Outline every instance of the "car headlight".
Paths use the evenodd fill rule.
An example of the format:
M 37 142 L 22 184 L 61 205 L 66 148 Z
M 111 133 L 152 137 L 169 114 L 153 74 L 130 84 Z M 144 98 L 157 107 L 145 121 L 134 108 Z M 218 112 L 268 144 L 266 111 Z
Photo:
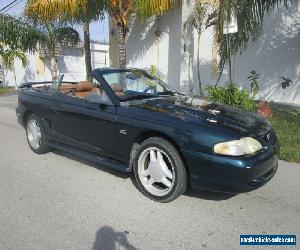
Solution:
M 262 148 L 262 145 L 256 140 L 250 137 L 244 137 L 239 140 L 235 140 L 226 142 L 219 143 L 215 145 L 214 146 L 214 152 L 218 154 L 234 156 L 240 156 L 250 154 L 252 154 L 256 152 Z

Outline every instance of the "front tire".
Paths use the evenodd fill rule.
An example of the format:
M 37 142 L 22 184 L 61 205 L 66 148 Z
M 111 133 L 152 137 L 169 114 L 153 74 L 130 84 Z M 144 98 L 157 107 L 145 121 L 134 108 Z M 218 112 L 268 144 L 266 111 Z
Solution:
M 153 137 L 142 142 L 137 152 L 134 163 L 134 173 L 138 186 L 142 193 L 152 200 L 165 203 L 172 201 L 185 192 L 186 188 L 186 182 L 187 176 L 185 167 L 179 153 L 173 145 L 168 141 L 159 137 Z
M 26 134 L 28 143 L 32 151 L 37 154 L 44 154 L 49 152 L 50 150 L 43 125 L 41 119 L 36 116 L 36 115 L 33 114 L 28 117 L 26 125 Z

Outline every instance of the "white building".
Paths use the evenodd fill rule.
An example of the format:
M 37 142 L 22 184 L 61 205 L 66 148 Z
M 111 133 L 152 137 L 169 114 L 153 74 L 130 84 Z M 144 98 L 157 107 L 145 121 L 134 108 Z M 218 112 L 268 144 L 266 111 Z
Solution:
M 84 52 L 83 44 L 81 43 L 74 47 L 62 47 L 62 55 L 58 57 L 57 61 L 58 67 L 58 71 L 59 75 L 64 73 L 64 80 L 69 81 L 81 81 L 86 79 Z M 15 62 L 16 82 L 19 86 L 21 83 L 35 81 L 51 81 L 51 70 L 49 58 L 43 58 L 43 55 L 37 52 L 37 53 L 27 55 L 28 64 L 24 69 L 20 61 L 16 60 Z M 95 42 L 91 42 L 92 68 L 94 69 L 109 66 L 109 45 L 105 43 Z M 15 81 L 13 72 L 3 68 L 2 71 L 4 84 L 10 86 L 15 86 Z
M 264 24 L 264 32 L 260 38 L 241 55 L 235 56 L 234 61 L 235 82 L 242 88 L 250 89 L 247 78 L 252 70 L 255 70 L 262 75 L 260 82 L 260 91 L 258 97 L 260 99 L 266 99 L 272 94 L 271 100 L 285 102 L 300 104 L 300 2 L 294 1 L 292 5 L 287 10 L 283 7 L 274 11 L 271 15 L 266 17 Z M 193 8 L 194 1 L 188 0 L 184 0 L 181 9 L 172 11 L 158 19 L 154 18 L 142 23 L 137 19 L 132 23 L 127 42 L 127 60 L 128 66 L 143 68 L 147 68 L 151 65 L 156 65 L 168 83 L 181 92 L 198 94 L 197 61 L 197 46 L 198 36 L 197 31 L 185 32 L 183 26 L 191 12 Z M 216 80 L 215 68 L 212 64 L 213 60 L 212 46 L 213 40 L 213 28 L 207 30 L 201 35 L 200 48 L 200 57 L 201 63 L 200 68 L 202 81 L 204 85 L 215 84 Z M 111 24 L 110 31 L 111 61 L 113 66 L 116 66 L 116 32 Z M 290 88 L 276 90 L 282 81 L 281 77 L 285 77 L 292 80 L 292 84 Z M 220 84 L 224 84 L 228 81 L 227 68 L 225 68 Z M 161 33 L 160 38 L 157 40 L 157 35 Z

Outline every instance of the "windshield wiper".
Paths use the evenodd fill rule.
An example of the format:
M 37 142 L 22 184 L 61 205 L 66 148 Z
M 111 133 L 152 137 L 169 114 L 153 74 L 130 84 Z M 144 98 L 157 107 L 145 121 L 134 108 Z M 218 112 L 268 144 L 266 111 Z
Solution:
M 162 91 L 164 92 L 159 92 L 158 95 L 160 96 L 165 95 L 169 95 L 173 96 L 177 93 L 176 92 L 170 91 Z
M 127 101 L 131 100 L 140 99 L 150 98 L 157 97 L 157 95 L 141 94 L 137 95 L 128 96 L 122 99 L 122 101 Z

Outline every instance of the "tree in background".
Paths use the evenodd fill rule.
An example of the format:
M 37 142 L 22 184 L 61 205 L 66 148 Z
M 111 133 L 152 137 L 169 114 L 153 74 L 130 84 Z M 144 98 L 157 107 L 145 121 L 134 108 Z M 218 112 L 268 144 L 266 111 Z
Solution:
M 23 51 L 32 51 L 32 52 L 36 51 L 37 45 L 41 37 L 39 32 L 32 26 L 23 20 L 21 19 L 17 19 L 11 16 L 3 14 L 0 14 L 0 42 L 4 44 L 12 49 L 19 49 Z
M 196 3 L 195 7 L 189 16 L 184 24 L 184 29 L 187 29 L 189 25 L 190 26 L 194 27 L 198 34 L 197 58 L 197 70 L 199 89 L 200 95 L 202 95 L 202 84 L 200 70 L 200 47 L 201 35 L 203 31 L 212 26 L 215 25 L 215 24 L 217 13 L 216 11 L 212 11 L 212 8 L 210 4 L 206 2 L 202 3 L 200 1 Z
M 233 13 L 237 15 L 239 29 L 238 33 L 230 35 L 229 42 L 231 48 L 230 53 L 232 54 L 241 53 L 246 50 L 250 43 L 255 41 L 261 34 L 265 15 L 272 11 L 282 3 L 286 5 L 294 0 L 205 0 L 197 0 L 196 7 L 191 17 L 194 26 L 199 34 L 207 27 L 214 26 L 215 31 L 214 38 L 215 41 L 214 48 L 220 58 L 218 67 L 219 71 L 219 77 L 218 82 L 222 74 L 225 63 L 229 56 L 227 48 L 225 35 L 223 33 L 223 28 L 225 20 L 229 21 L 230 18 Z M 106 8 L 118 28 L 119 37 L 118 41 L 119 61 L 119 65 L 122 69 L 126 67 L 126 36 L 128 29 L 129 18 L 136 13 L 142 20 L 148 17 L 165 13 L 173 8 L 177 8 L 182 4 L 182 0 L 159 0 L 155 1 L 151 0 L 111 0 L 106 2 Z M 202 87 L 200 74 L 198 74 L 200 90 Z M 198 54 L 198 70 L 200 63 Z M 211 8 L 210 12 L 207 10 Z
M 145 19 L 152 16 L 159 15 L 163 14 L 169 11 L 170 9 L 179 7 L 181 3 L 181 0 L 159 0 L 155 1 L 151 0 L 111 0 L 107 2 L 106 8 L 114 23 L 118 29 L 118 42 L 119 68 L 126 68 L 126 37 L 128 30 L 128 26 L 130 18 L 134 14 L 138 15 L 140 19 Z
M 0 14 L 0 54 L 2 62 L 6 68 L 13 71 L 15 83 L 16 88 L 17 86 L 15 67 L 15 60 L 18 59 L 22 62 L 23 67 L 25 67 L 27 63 L 27 60 L 25 52 L 28 51 L 32 52 L 36 51 L 37 45 L 41 38 L 40 33 L 36 29 L 20 19 L 16 19 L 8 15 Z
M 219 77 L 216 85 L 218 84 L 219 80 L 222 75 L 225 63 L 229 57 L 229 53 L 233 55 L 244 52 L 250 44 L 256 41 L 263 31 L 263 25 L 265 16 L 270 13 L 281 4 L 283 4 L 287 7 L 293 0 L 219 0 L 210 0 L 217 14 L 216 21 L 214 26 L 215 30 L 214 39 L 215 43 L 214 46 L 218 52 L 219 58 L 220 58 L 218 67 Z M 226 38 L 223 32 L 224 21 L 229 21 L 232 14 L 237 15 L 238 28 L 238 32 L 229 36 L 230 53 L 227 51 Z
M 35 20 L 16 19 L 10 16 L 4 15 L 0 15 L 0 50 L 2 59 L 4 64 L 9 70 L 13 70 L 15 79 L 16 81 L 14 66 L 14 62 L 17 58 L 21 60 L 24 67 L 26 66 L 27 61 L 25 52 L 35 52 L 39 45 L 47 50 L 45 51 L 49 54 L 51 69 L 52 80 L 57 80 L 57 72 L 56 53 L 58 46 L 66 44 L 75 45 L 80 41 L 79 35 L 77 31 L 61 22 L 57 21 L 56 22 L 40 23 Z
M 86 68 L 86 76 L 87 80 L 90 80 L 92 76 L 91 77 L 92 70 L 90 40 L 90 32 L 89 28 L 91 20 L 97 20 L 104 16 L 105 0 L 57 0 L 53 1 L 45 0 L 28 0 L 26 6 L 25 14 L 30 17 L 45 23 L 52 21 L 52 22 L 58 19 L 71 22 L 82 24 L 83 28 L 84 40 L 85 60 Z
M 61 45 L 69 45 L 73 46 L 79 43 L 80 39 L 79 33 L 71 27 L 67 26 L 60 22 L 50 22 L 46 24 L 39 24 L 37 27 L 38 32 L 40 32 L 40 36 L 41 38 L 39 42 L 40 47 L 45 49 L 47 55 L 50 59 L 51 71 L 52 81 L 56 81 L 58 77 L 57 68 L 57 52 Z
M 6 46 L 3 44 L 1 44 L 0 47 L 0 54 L 3 65 L 9 70 L 13 72 L 15 84 L 15 88 L 17 89 L 17 82 L 15 68 L 15 60 L 18 59 L 22 62 L 22 66 L 24 67 L 26 66 L 28 61 L 27 60 L 26 54 L 21 50 L 19 49 L 12 49 L 7 46 Z
M 60 18 L 71 21 L 78 21 L 84 23 L 85 39 L 84 37 L 85 44 L 87 71 L 88 69 L 87 75 L 90 75 L 90 71 L 91 67 L 89 37 L 89 32 L 87 23 L 92 20 L 96 20 L 103 16 L 104 11 L 107 11 L 118 28 L 119 39 L 118 40 L 119 62 L 120 68 L 126 68 L 126 37 L 128 29 L 128 25 L 129 19 L 132 14 L 137 14 L 143 18 L 167 12 L 170 9 L 174 7 L 180 6 L 181 0 L 155 0 L 157 1 L 149 0 L 57 0 L 53 1 L 43 0 L 27 0 L 26 14 L 32 17 L 33 16 L 39 20 L 45 21 L 54 20 Z
M 27 0 L 26 15 L 33 16 L 42 21 L 56 20 L 58 18 L 71 21 L 84 23 L 86 24 L 92 20 L 96 20 L 103 15 L 104 11 L 107 11 L 118 28 L 118 35 L 119 65 L 122 69 L 126 67 L 126 37 L 128 30 L 128 24 L 131 16 L 135 14 L 142 19 L 155 15 L 160 15 L 168 11 L 181 5 L 181 0 L 159 0 L 155 1 L 151 0 L 51 0 Z M 294 0 L 207 0 L 206 2 L 212 5 L 215 16 L 215 23 L 214 27 L 215 31 L 215 48 L 217 48 L 219 59 L 219 76 L 221 76 L 226 61 L 230 54 L 242 53 L 247 47 L 259 37 L 262 32 L 262 28 L 265 15 L 269 13 L 281 3 L 287 5 Z M 235 13 L 238 21 L 239 31 L 235 34 L 230 35 L 229 42 L 231 49 L 229 53 L 226 47 L 226 40 L 223 31 L 224 20 L 229 20 L 232 13 Z M 88 25 L 85 25 L 85 43 L 87 70 L 87 76 L 90 77 L 91 64 Z M 198 2 L 204 2 L 199 0 Z
M 129 18 L 134 12 L 136 9 L 136 3 L 138 3 L 134 0 L 112 0 L 108 6 L 108 11 L 112 19 L 114 24 L 117 26 L 118 32 L 118 45 L 119 67 L 122 68 L 126 68 L 126 34 L 127 36 Z

